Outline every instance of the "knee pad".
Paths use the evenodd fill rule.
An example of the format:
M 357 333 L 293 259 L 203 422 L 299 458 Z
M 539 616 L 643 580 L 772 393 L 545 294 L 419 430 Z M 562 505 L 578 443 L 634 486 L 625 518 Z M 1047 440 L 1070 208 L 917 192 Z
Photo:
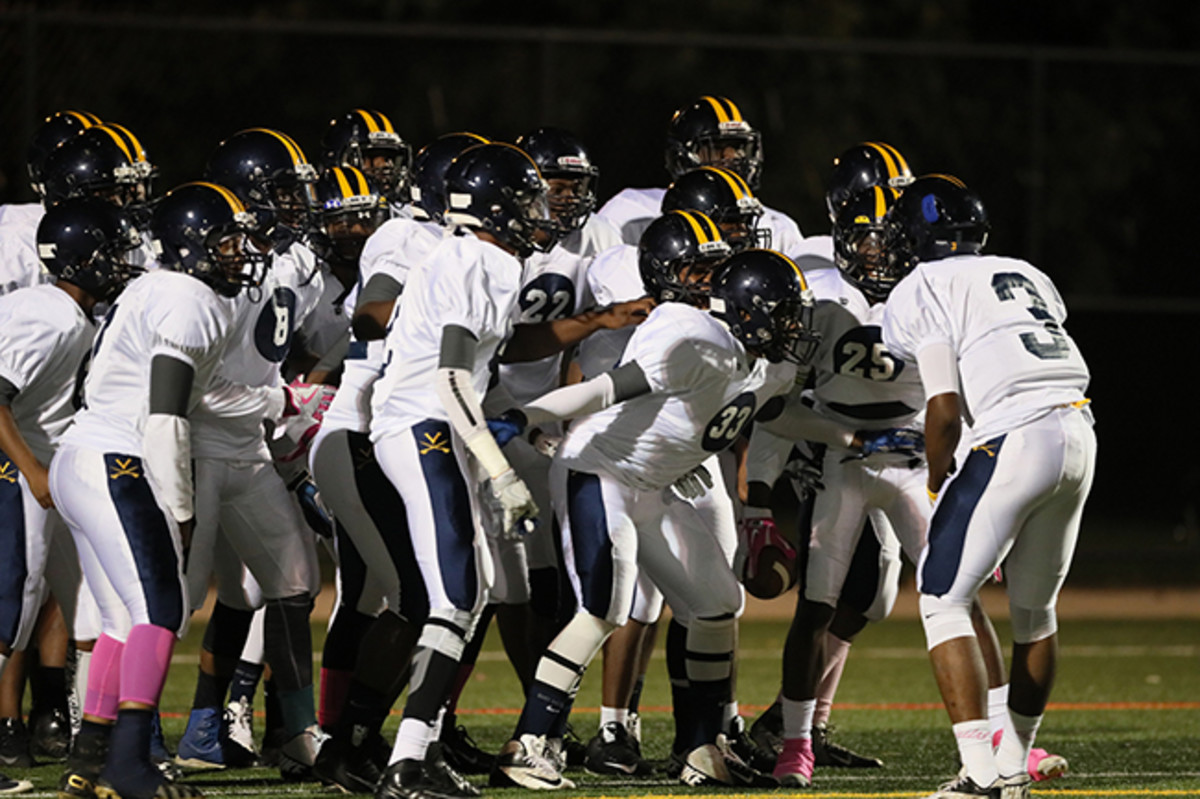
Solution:
M 556 637 L 537 665 L 535 679 L 564 691 L 571 691 L 584 671 L 616 626 L 605 620 L 587 613 L 578 613 Z
M 467 641 L 471 637 L 479 614 L 464 610 L 451 608 L 431 610 L 425 622 L 417 645 L 443 654 L 458 662 L 461 658 Z
M 862 615 L 870 621 L 874 622 L 883 620 L 889 616 L 893 608 L 899 592 L 899 582 L 901 567 L 899 559 L 894 559 L 881 565 L 876 594 L 873 600 Z
M 1049 637 L 1055 634 L 1058 628 L 1056 610 L 1053 606 L 1045 608 L 1028 609 L 1010 606 L 1012 632 L 1014 643 L 1021 644 L 1032 643 Z
M 708 682 L 728 679 L 732 673 L 733 654 L 736 643 L 737 622 L 733 615 L 714 618 L 694 618 L 687 624 L 685 663 L 687 677 L 690 682 Z
M 971 622 L 970 609 L 972 603 L 970 599 L 951 598 L 944 595 L 940 597 L 922 594 L 919 600 L 919 606 L 927 641 L 927 648 L 931 650 L 938 645 L 954 638 L 974 636 L 974 630 Z

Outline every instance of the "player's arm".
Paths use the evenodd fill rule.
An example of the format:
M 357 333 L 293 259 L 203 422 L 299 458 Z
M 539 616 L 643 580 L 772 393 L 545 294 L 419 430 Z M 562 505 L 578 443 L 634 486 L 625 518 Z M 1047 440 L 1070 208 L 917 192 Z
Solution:
M 651 392 L 651 386 L 639 364 L 633 360 L 589 380 L 555 389 L 528 403 L 522 410 L 526 423 L 534 425 L 570 419 L 602 410 L 612 405 Z
M 502 363 L 515 363 L 538 360 L 555 354 L 581 341 L 598 330 L 607 329 L 613 330 L 639 324 L 647 317 L 654 304 L 653 300 L 648 297 L 615 304 L 607 308 L 583 312 L 572 317 L 545 322 L 516 325 L 506 344 L 500 359 Z
M 352 333 L 360 342 L 384 339 L 397 297 L 402 293 L 403 285 L 388 274 L 376 273 L 369 278 L 359 295 L 351 324 Z
M 47 469 L 34 455 L 19 430 L 11 409 L 11 404 L 19 392 L 17 386 L 0 376 L 0 449 L 8 456 L 19 471 L 24 475 L 34 497 L 43 508 L 53 508 L 53 502 L 49 490 Z
M 149 412 L 144 432 L 143 460 L 148 475 L 159 492 L 161 502 L 180 525 L 186 542 L 194 515 L 193 481 L 188 406 L 195 375 L 194 364 L 169 354 L 159 353 L 151 358 Z
M 949 343 L 937 342 L 922 348 L 917 354 L 917 361 L 927 398 L 925 426 L 925 453 L 928 466 L 927 488 L 933 496 L 939 492 L 950 473 L 954 455 L 962 433 L 962 411 L 959 387 L 956 353 Z

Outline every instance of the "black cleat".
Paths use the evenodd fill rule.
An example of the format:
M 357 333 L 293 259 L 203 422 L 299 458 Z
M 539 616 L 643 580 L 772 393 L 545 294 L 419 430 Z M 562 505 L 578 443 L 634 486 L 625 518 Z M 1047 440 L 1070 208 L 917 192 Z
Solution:
M 43 757 L 54 760 L 63 760 L 68 756 L 71 739 L 71 728 L 69 718 L 65 710 L 57 707 L 43 709 L 35 708 L 30 710 L 30 750 L 34 757 Z
M 372 794 L 383 773 L 371 756 L 371 752 L 365 747 L 356 748 L 337 738 L 331 738 L 322 745 L 313 767 L 313 774 L 324 783 L 330 784 L 347 794 Z
M 879 768 L 883 766 L 883 762 L 877 758 L 861 755 L 845 747 L 830 740 L 830 729 L 826 726 L 813 726 L 812 735 L 814 762 L 816 766 L 851 768 Z
M 446 762 L 438 744 L 434 743 L 430 747 L 425 760 L 404 759 L 388 766 L 374 791 L 374 799 L 455 799 L 477 797 L 481 795 L 479 790 L 451 768 Z
M 784 742 L 782 706 L 780 702 L 776 701 L 761 714 L 751 725 L 749 731 L 749 737 L 758 748 L 771 753 L 777 758 L 782 751 Z
M 490 773 L 495 763 L 495 755 L 481 749 L 474 741 L 464 726 L 459 725 L 453 727 L 443 726 L 439 740 L 440 748 L 446 762 L 459 774 L 470 774 L 477 775 Z
M 588 772 L 599 775 L 606 775 L 643 777 L 650 776 L 654 770 L 652 765 L 641 757 L 640 748 L 637 742 L 629 733 L 625 725 L 619 722 L 608 722 L 600 730 L 587 744 L 584 765 Z
M 778 756 L 771 750 L 765 749 L 757 745 L 746 729 L 744 720 L 739 716 L 733 720 L 727 733 L 729 747 L 742 761 L 757 771 L 771 774 L 775 767 Z
M 15 718 L 1 718 L 0 723 L 0 765 L 7 767 L 20 768 L 30 768 L 35 765 L 30 752 L 30 744 L 27 730 L 21 719 Z

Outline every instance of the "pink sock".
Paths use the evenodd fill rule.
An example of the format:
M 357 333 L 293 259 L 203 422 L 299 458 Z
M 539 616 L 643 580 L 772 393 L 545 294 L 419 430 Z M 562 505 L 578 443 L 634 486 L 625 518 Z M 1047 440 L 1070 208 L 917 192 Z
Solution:
M 845 666 L 851 643 L 827 632 L 825 637 L 826 661 L 823 675 L 816 692 L 816 703 L 813 721 L 813 725 L 820 727 L 827 723 L 830 715 L 834 697 Z
M 151 624 L 140 624 L 132 628 L 125 644 L 125 651 L 121 661 L 121 680 L 120 701 L 137 703 L 157 707 L 160 698 L 176 639 L 173 631 Z
M 119 700 L 120 674 L 124 644 L 103 633 L 95 643 L 93 650 L 87 676 L 87 688 L 83 712 L 88 715 L 112 721 L 117 718 Z
M 320 699 L 317 718 L 321 727 L 328 731 L 333 729 L 337 722 L 344 706 L 353 676 L 353 672 L 346 670 L 321 668 L 320 673 Z

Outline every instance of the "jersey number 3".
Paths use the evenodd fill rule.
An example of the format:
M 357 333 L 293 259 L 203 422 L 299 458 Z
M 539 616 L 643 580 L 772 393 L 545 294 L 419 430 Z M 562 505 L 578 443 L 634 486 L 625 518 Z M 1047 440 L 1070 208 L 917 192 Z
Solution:
M 1020 273 L 996 273 L 992 279 L 992 287 L 1001 302 L 1018 300 L 1018 293 L 1024 294 L 1027 302 L 1027 309 L 1033 317 L 1043 323 L 1048 338 L 1044 339 L 1033 333 L 1020 333 L 1020 339 L 1025 349 L 1041 360 L 1063 359 L 1069 357 L 1070 346 L 1058 323 L 1054 320 L 1047 304 L 1030 279 Z
M 709 452 L 719 452 L 731 445 L 737 438 L 755 411 L 756 399 L 754 393 L 748 392 L 740 395 L 719 411 L 706 427 L 702 442 L 702 448 Z

